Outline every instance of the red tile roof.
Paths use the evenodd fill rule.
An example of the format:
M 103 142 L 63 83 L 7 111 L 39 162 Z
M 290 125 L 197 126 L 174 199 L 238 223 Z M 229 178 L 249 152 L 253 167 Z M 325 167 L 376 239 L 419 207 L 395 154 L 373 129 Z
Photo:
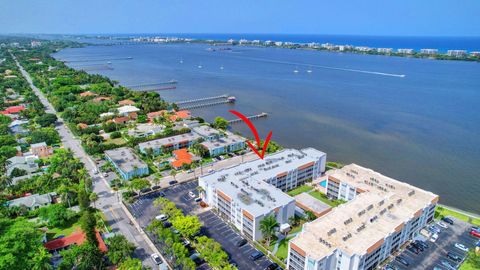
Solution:
M 5 110 L 0 112 L 2 114 L 15 114 L 20 112 L 21 111 L 25 110 L 25 107 L 23 106 L 12 106 L 5 109 Z
M 85 92 L 80 93 L 81 98 L 82 97 L 96 96 L 98 95 L 90 91 L 87 91 Z
M 150 119 L 163 116 L 164 115 L 166 111 L 164 110 L 160 110 L 162 111 L 151 112 L 147 114 L 147 117 Z
M 113 119 L 113 122 L 118 124 L 119 123 L 124 123 L 130 120 L 130 118 L 126 116 L 124 117 L 118 117 Z
M 170 116 L 170 120 L 174 121 L 178 119 L 189 118 L 191 117 L 191 115 L 190 111 L 186 110 L 182 110 L 174 113 L 174 115 Z
M 127 99 L 123 100 L 122 100 L 117 103 L 120 105 L 134 105 L 135 103 L 134 101 Z
M 83 244 L 86 240 L 86 236 L 84 232 L 80 230 L 73 233 L 66 237 L 50 241 L 44 244 L 45 248 L 49 250 L 50 251 L 57 250 L 59 249 L 68 247 L 74 244 L 79 245 Z M 96 231 L 96 236 L 98 243 L 98 248 L 99 246 L 100 251 L 105 252 L 107 251 L 107 247 L 98 231 Z
M 190 154 L 186 148 L 182 148 L 174 151 L 172 153 L 176 159 L 175 161 L 171 162 L 172 166 L 176 167 L 174 168 L 178 168 L 180 167 L 184 164 L 191 164 L 192 162 L 192 154 Z

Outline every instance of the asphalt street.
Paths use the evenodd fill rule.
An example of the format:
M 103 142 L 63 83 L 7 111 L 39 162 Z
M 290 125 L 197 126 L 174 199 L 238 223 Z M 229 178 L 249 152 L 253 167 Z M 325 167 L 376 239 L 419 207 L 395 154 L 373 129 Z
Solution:
M 142 260 L 144 266 L 154 267 L 150 256 L 153 252 L 149 245 L 144 239 L 144 237 L 136 228 L 129 224 L 129 220 L 124 211 L 120 205 L 120 201 L 117 194 L 111 190 L 107 183 L 100 174 L 95 174 L 96 165 L 92 160 L 85 152 L 81 145 L 80 140 L 76 138 L 66 125 L 64 121 L 39 89 L 34 85 L 30 76 L 22 67 L 14 56 L 13 56 L 22 74 L 28 82 L 30 86 L 45 107 L 47 113 L 52 113 L 57 115 L 58 119 L 56 129 L 60 135 L 64 147 L 72 150 L 73 154 L 83 162 L 92 179 L 93 185 L 93 191 L 98 194 L 98 200 L 96 203 L 97 208 L 103 212 L 106 218 L 108 223 L 114 232 L 123 234 L 126 238 L 137 246 L 134 256 Z

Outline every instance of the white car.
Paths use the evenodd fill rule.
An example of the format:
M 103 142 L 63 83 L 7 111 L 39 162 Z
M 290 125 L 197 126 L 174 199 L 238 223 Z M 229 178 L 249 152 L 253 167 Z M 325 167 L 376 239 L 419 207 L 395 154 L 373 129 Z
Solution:
M 162 260 L 159 255 L 160 254 L 155 253 L 151 255 L 152 260 L 156 263 L 155 264 L 159 265 L 162 264 Z
M 168 219 L 169 217 L 168 215 L 162 214 L 155 217 L 155 219 L 162 221 L 164 221 Z
M 195 198 L 196 196 L 194 192 L 192 191 L 191 190 L 188 194 L 191 198 Z
M 442 228 L 447 229 L 448 227 L 446 223 L 445 225 L 445 223 L 441 221 L 437 223 L 438 226 Z
M 436 233 L 432 235 L 430 239 L 431 242 L 435 243 L 438 238 L 438 233 L 437 235 Z
M 454 245 L 456 248 L 465 252 L 467 252 L 470 250 L 464 245 L 459 243 L 455 243 L 455 245 Z

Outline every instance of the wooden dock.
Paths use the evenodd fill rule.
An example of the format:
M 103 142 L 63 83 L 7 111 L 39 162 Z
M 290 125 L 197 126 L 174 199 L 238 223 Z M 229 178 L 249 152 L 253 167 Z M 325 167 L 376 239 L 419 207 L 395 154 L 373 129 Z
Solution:
M 220 99 L 227 99 L 228 97 L 228 95 L 226 94 L 222 95 L 209 97 L 201 98 L 186 100 L 175 102 L 174 103 L 180 106 L 181 105 L 185 104 L 194 103 L 200 102 L 213 100 Z
M 263 112 L 262 113 L 254 115 L 248 116 L 247 119 L 252 120 L 263 118 L 265 118 L 269 115 L 267 114 L 269 113 Z M 236 119 L 228 120 L 229 124 L 234 124 L 242 122 L 243 120 L 239 118 Z

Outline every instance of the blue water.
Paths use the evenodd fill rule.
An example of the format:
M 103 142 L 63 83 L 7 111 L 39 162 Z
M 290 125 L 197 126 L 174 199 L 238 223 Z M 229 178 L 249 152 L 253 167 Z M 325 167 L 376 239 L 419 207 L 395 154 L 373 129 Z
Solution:
M 223 105 L 196 110 L 192 112 L 211 121 L 217 115 L 229 118 L 235 118 L 227 110 L 234 109 L 247 115 L 262 112 L 269 112 L 269 118 L 254 122 L 263 137 L 271 130 L 273 139 L 288 147 L 299 148 L 313 146 L 328 153 L 328 159 L 349 163 L 354 162 L 441 195 L 441 203 L 480 213 L 479 195 L 480 155 L 480 62 L 440 61 L 435 60 L 268 48 L 234 47 L 232 51 L 208 52 L 205 44 L 172 44 L 166 45 L 99 46 L 63 50 L 55 56 L 62 59 L 90 58 L 107 56 L 116 57 L 132 56 L 134 60 L 124 61 L 112 61 L 113 70 L 95 71 L 127 85 L 171 80 L 176 78 L 179 82 L 177 90 L 162 91 L 161 96 L 170 101 L 217 95 L 226 93 L 237 96 L 236 105 Z M 250 136 L 249 130 L 242 125 L 235 125 L 235 129 Z

